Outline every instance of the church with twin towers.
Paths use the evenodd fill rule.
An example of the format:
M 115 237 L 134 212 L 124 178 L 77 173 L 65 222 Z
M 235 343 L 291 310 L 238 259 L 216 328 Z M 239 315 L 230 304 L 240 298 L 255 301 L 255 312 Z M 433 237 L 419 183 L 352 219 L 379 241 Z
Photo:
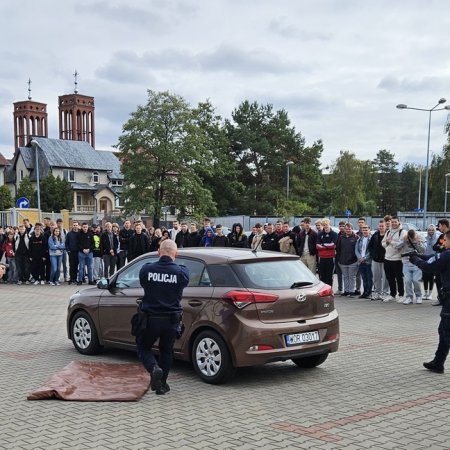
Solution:
M 120 169 L 120 161 L 114 152 L 95 150 L 95 110 L 94 97 L 78 93 L 77 72 L 75 72 L 75 88 L 73 93 L 58 96 L 58 137 L 48 137 L 48 121 L 47 104 L 31 99 L 31 80 L 28 81 L 28 99 L 13 103 L 14 137 L 14 157 L 9 161 L 4 158 L 0 159 L 0 163 L 3 167 L 3 181 L 10 189 L 13 197 L 17 196 L 17 191 L 23 178 L 27 175 L 35 188 L 38 182 L 50 174 L 67 180 L 71 185 L 73 193 L 73 204 L 70 214 L 71 218 L 80 221 L 100 221 L 107 216 L 120 214 L 120 195 L 123 185 L 123 176 Z

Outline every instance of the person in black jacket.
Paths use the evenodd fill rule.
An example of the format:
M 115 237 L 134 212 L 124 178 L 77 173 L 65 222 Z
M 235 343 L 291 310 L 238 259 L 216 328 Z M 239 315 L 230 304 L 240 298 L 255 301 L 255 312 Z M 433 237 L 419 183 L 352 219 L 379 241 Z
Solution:
M 79 233 L 78 238 L 78 246 L 79 268 L 78 276 L 77 285 L 81 285 L 83 281 L 84 275 L 85 265 L 87 268 L 89 284 L 94 285 L 95 284 L 93 276 L 93 236 L 92 231 L 89 230 L 89 225 L 85 222 L 84 222 Z
M 189 235 L 187 241 L 187 247 L 199 247 L 200 245 L 201 237 L 197 229 L 197 225 L 195 223 L 191 223 L 190 226 L 190 230 Z
M 119 250 L 117 264 L 118 270 L 125 265 L 128 254 L 129 245 L 129 241 L 134 232 L 131 228 L 131 224 L 130 220 L 125 220 L 123 228 L 119 232 Z
M 280 250 L 279 246 L 279 242 L 280 236 L 274 231 L 274 227 L 272 223 L 268 223 L 267 226 L 266 233 L 263 237 L 261 246 L 262 250 L 274 251 L 279 252 Z
M 248 246 L 247 237 L 245 233 L 244 232 L 242 225 L 239 223 L 235 223 L 232 227 L 232 231 L 227 235 L 229 244 L 230 247 L 245 248 Z
M 117 258 L 117 252 L 119 245 L 119 238 L 117 234 L 113 233 L 112 224 L 111 222 L 105 222 L 105 231 L 101 235 L 101 245 L 104 271 L 103 275 L 105 279 L 113 275 L 115 271 L 116 262 Z
M 222 225 L 218 224 L 216 227 L 216 233 L 213 238 L 212 242 L 212 246 L 215 247 L 228 247 L 229 245 L 227 236 L 224 235 L 222 229 Z
M 76 221 L 72 221 L 72 229 L 67 233 L 66 238 L 65 244 L 66 250 L 68 254 L 69 260 L 69 284 L 76 283 L 77 279 L 78 271 L 78 266 L 79 262 L 78 257 L 78 243 L 79 223 Z
M 177 234 L 175 238 L 175 242 L 178 248 L 183 248 L 188 246 L 189 232 L 187 228 L 187 223 L 182 221 L 181 225 L 181 229 Z
M 150 251 L 150 244 L 151 246 L 150 240 L 147 234 L 142 232 L 142 225 L 139 223 L 135 225 L 135 230 L 134 234 L 130 237 L 129 241 L 128 256 L 128 261 L 131 261 L 137 257 Z
M 35 223 L 34 230 L 30 235 L 29 242 L 30 269 L 35 285 L 45 285 L 45 263 L 48 252 L 48 241 L 44 235 L 43 232 L 41 223 Z

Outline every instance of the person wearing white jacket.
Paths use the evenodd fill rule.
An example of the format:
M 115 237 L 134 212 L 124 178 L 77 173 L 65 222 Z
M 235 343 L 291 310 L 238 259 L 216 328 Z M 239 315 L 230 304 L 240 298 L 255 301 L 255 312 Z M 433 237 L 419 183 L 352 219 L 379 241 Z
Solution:
M 392 216 L 391 227 L 385 234 L 381 245 L 386 249 L 384 268 L 387 280 L 388 280 L 390 291 L 390 295 L 383 298 L 384 303 L 395 299 L 398 292 L 399 298 L 396 300 L 400 303 L 403 303 L 404 297 L 403 266 L 401 258 L 401 251 L 400 249 L 403 245 L 403 238 L 407 232 L 402 229 L 398 216 Z

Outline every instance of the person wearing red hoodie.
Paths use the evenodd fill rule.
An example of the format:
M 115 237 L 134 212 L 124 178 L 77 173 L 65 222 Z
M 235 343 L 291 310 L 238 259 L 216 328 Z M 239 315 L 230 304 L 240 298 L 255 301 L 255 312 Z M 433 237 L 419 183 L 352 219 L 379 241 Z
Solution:
M 336 245 L 338 237 L 337 233 L 331 229 L 331 227 L 329 219 L 323 219 L 322 222 L 323 227 L 322 231 L 318 234 L 316 247 L 319 258 L 319 279 L 330 286 L 333 287 L 334 260 L 336 253 Z

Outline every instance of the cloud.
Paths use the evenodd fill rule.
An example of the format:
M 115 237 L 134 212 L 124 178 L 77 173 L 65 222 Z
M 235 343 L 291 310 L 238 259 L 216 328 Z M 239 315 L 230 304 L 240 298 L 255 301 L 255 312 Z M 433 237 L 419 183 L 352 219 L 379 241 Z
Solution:
M 112 4 L 112 2 L 101 1 L 93 2 L 87 1 L 82 3 L 80 8 L 77 9 L 78 14 L 89 15 L 93 14 L 101 17 L 102 21 L 111 21 L 122 27 L 130 26 L 130 23 L 133 27 L 140 26 L 146 26 L 150 30 L 157 31 L 169 25 L 162 15 L 148 10 L 131 6 L 128 4 Z
M 283 38 L 294 39 L 306 40 L 310 40 L 329 41 L 331 38 L 331 34 L 319 31 L 308 31 L 303 29 L 299 27 L 298 23 L 294 23 L 290 22 L 288 18 L 284 16 L 277 18 L 270 21 L 268 27 L 268 31 Z
M 272 74 L 280 74 L 301 71 L 310 71 L 306 66 L 302 66 L 299 62 L 281 58 L 274 52 L 261 48 L 245 50 L 229 45 L 221 45 L 214 49 L 195 53 L 183 50 L 171 48 L 156 52 L 144 52 L 140 55 L 132 50 L 114 52 L 108 63 L 96 70 L 96 75 L 107 80 L 119 82 L 147 81 L 149 74 L 161 71 L 193 72 L 200 72 L 203 76 L 207 73 L 224 72 L 246 76 Z
M 448 75 L 445 79 L 440 77 L 432 76 L 428 76 L 416 79 L 405 77 L 404 78 L 388 75 L 381 79 L 377 87 L 386 91 L 409 92 L 429 91 L 431 90 L 442 91 L 448 89 L 450 86 L 448 79 Z
M 109 62 L 95 71 L 95 75 L 101 79 L 121 84 L 152 83 L 154 79 L 150 72 L 151 66 L 147 66 L 143 64 L 141 58 L 140 59 L 134 51 L 120 51 L 115 54 Z

